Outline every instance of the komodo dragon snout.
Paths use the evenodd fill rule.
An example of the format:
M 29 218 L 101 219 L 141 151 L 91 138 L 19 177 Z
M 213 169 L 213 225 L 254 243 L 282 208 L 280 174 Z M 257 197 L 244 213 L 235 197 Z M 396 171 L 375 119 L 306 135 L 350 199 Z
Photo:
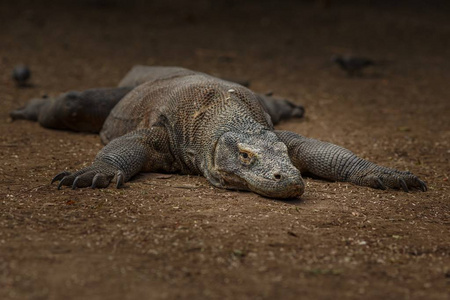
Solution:
M 261 133 L 255 134 L 250 134 L 230 132 L 223 134 L 216 144 L 212 175 L 215 179 L 210 181 L 214 184 L 222 188 L 245 190 L 249 190 L 268 197 L 279 198 L 292 198 L 297 197 L 303 194 L 305 186 L 299 170 L 295 168 L 290 159 L 286 145 L 280 141 L 276 135 L 270 131 L 262 131 Z

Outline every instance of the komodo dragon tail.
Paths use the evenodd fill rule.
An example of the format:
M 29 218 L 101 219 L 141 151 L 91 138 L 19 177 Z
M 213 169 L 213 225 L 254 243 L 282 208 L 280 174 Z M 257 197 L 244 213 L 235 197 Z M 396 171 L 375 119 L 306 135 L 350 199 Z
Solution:
M 73 91 L 62 94 L 55 98 L 37 98 L 30 100 L 26 106 L 11 112 L 10 116 L 12 120 L 24 119 L 39 122 L 40 125 L 47 128 L 98 133 L 101 129 L 103 124 L 110 112 L 114 107 L 132 88 L 128 87 L 122 87 L 118 88 L 103 88 L 91 89 L 81 92 Z

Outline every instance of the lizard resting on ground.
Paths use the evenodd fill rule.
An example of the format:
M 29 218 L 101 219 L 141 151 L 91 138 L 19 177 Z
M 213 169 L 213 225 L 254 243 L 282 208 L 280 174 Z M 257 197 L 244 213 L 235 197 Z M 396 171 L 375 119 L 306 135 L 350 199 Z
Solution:
M 348 150 L 336 145 L 304 137 L 292 132 L 275 130 L 273 124 L 283 119 L 303 116 L 303 108 L 285 100 L 281 101 L 265 95 L 259 95 L 238 84 L 201 73 L 177 67 L 156 67 L 136 66 L 126 75 L 117 88 L 92 89 L 82 92 L 68 92 L 54 99 L 32 99 L 26 107 L 10 113 L 12 119 L 26 119 L 38 121 L 43 127 L 80 131 L 99 132 L 105 147 L 99 152 L 91 166 L 71 173 L 65 171 L 55 176 L 51 182 L 59 181 L 58 190 L 62 186 L 104 188 L 114 179 L 118 188 L 139 172 L 159 172 L 203 175 L 214 186 L 228 189 L 249 190 L 264 196 L 278 198 L 292 198 L 302 195 L 305 187 L 301 173 L 309 173 L 329 180 L 351 182 L 358 185 L 380 188 L 420 189 L 426 191 L 426 184 L 410 172 L 383 167 L 358 157 Z

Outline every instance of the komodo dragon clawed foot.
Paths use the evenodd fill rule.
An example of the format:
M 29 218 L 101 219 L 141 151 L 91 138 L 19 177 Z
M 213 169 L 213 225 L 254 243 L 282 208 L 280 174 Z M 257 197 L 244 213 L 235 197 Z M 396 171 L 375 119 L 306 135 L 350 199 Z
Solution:
M 97 155 L 92 165 L 75 172 L 71 173 L 65 171 L 58 174 L 52 179 L 51 184 L 59 180 L 58 189 L 64 186 L 71 186 L 72 189 L 89 187 L 94 188 L 106 188 L 115 177 L 116 179 L 116 188 L 119 188 L 132 177 L 141 171 L 159 171 L 164 170 L 168 172 L 176 170 L 177 165 L 170 151 L 168 144 L 168 137 L 164 127 L 159 126 L 155 126 L 151 128 L 136 130 L 115 139 L 108 143 Z
M 359 185 L 367 186 L 384 190 L 388 188 L 401 189 L 407 193 L 410 189 L 419 189 L 423 191 L 427 190 L 426 184 L 418 178 L 418 177 L 407 171 L 400 171 L 393 169 L 377 166 L 371 170 L 363 171 L 360 173 L 356 173 L 352 176 L 355 183 Z
M 96 164 L 73 173 L 68 172 L 64 171 L 58 174 L 52 179 L 51 184 L 59 180 L 58 189 L 59 189 L 63 186 L 71 186 L 72 189 L 89 187 L 94 188 L 107 188 L 115 176 L 116 180 L 116 188 L 123 186 L 125 174 L 121 170 L 117 170 L 113 167 L 109 165 L 96 163 Z

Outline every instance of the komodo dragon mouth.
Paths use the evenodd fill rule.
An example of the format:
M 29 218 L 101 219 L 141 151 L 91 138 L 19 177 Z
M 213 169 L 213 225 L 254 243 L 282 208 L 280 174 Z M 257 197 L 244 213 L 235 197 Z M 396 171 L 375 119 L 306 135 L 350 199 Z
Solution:
M 286 199 L 299 197 L 304 193 L 305 187 L 303 180 L 298 171 L 298 176 L 292 176 L 288 178 L 285 178 L 283 182 L 276 180 L 269 179 L 259 176 L 246 175 L 246 177 L 242 177 L 237 174 L 232 174 L 225 172 L 218 172 L 213 180 L 209 181 L 217 187 L 233 190 L 251 191 L 266 197 L 275 198 L 281 198 Z M 216 178 L 217 174 L 219 174 L 219 178 Z
M 245 179 L 250 190 L 261 195 L 273 198 L 295 198 L 301 196 L 304 192 L 305 187 L 299 171 L 297 176 L 293 175 L 284 179 L 283 181 L 266 179 L 261 177 L 252 177 L 250 176 Z

